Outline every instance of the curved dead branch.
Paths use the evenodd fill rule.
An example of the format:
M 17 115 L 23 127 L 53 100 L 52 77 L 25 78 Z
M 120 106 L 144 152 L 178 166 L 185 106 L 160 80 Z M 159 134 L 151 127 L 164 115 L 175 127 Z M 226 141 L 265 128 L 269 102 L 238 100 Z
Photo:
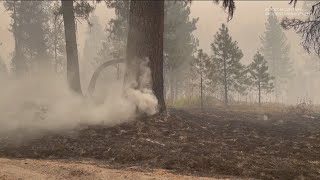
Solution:
M 106 62 L 100 65 L 95 71 L 91 79 L 87 90 L 87 94 L 86 94 L 87 96 L 91 97 L 95 89 L 96 83 L 97 80 L 100 74 L 106 67 L 119 63 L 122 63 L 126 60 L 123 58 L 119 58 L 121 59 L 114 59 Z

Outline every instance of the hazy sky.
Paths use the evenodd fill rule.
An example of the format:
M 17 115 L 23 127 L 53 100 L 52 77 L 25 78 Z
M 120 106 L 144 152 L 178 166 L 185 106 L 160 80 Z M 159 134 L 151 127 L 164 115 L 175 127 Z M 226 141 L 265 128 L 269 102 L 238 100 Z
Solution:
M 192 17 L 200 17 L 199 21 L 197 25 L 197 29 L 194 34 L 199 39 L 200 45 L 205 51 L 210 52 L 210 44 L 213 40 L 213 36 L 217 31 L 223 22 L 228 24 L 233 39 L 238 41 L 240 47 L 244 53 L 243 62 L 250 62 L 253 56 L 260 44 L 260 37 L 263 33 L 265 29 L 265 23 L 267 16 L 265 15 L 266 9 L 272 6 L 274 8 L 285 8 L 277 10 L 279 18 L 284 17 L 283 13 L 291 12 L 297 15 L 299 8 L 294 13 L 293 6 L 288 4 L 289 1 L 281 0 L 283 1 L 236 1 L 236 10 L 233 19 L 227 23 L 227 18 L 227 14 L 221 7 L 221 5 L 217 5 L 211 1 L 193 1 L 191 8 Z M 6 12 L 1 3 L 0 8 L 0 42 L 4 42 L 0 49 L 1 56 L 7 60 L 10 59 L 9 53 L 13 51 L 13 40 L 11 34 L 8 30 L 10 19 L 7 12 Z M 100 18 L 101 24 L 105 26 L 109 20 L 114 15 L 114 11 L 111 9 L 107 9 L 103 3 L 97 6 L 96 15 Z M 292 50 L 292 56 L 299 59 L 295 52 L 299 49 L 300 38 L 293 32 L 286 32 L 288 38 L 293 51 Z M 87 25 L 85 21 L 82 24 L 78 23 L 78 40 L 80 55 L 85 38 L 85 33 Z M 297 8 L 303 3 L 299 2 Z

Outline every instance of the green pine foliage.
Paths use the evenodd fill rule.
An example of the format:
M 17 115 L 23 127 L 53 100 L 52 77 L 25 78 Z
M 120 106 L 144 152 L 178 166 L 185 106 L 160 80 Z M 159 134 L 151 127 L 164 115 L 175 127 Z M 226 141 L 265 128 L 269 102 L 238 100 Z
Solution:
M 210 62 L 210 58 L 207 53 L 204 52 L 203 49 L 199 49 L 196 56 L 193 60 L 191 64 L 193 72 L 195 73 L 197 77 L 204 76 L 205 76 L 207 67 Z
M 240 61 L 243 56 L 242 52 L 238 46 L 237 41 L 233 41 L 229 33 L 229 31 L 225 24 L 222 24 L 222 26 L 219 30 L 214 37 L 214 41 L 211 46 L 213 53 L 210 63 L 208 67 L 208 77 L 212 86 L 219 86 L 223 89 L 224 93 L 224 99 L 227 106 L 230 93 L 235 92 L 244 93 L 246 89 L 246 84 L 248 84 L 248 79 L 247 72 L 246 68 Z
M 200 97 L 201 108 L 203 108 L 203 100 L 205 87 L 206 75 L 206 68 L 210 61 L 210 57 L 201 49 L 199 49 L 197 55 L 195 59 L 193 60 L 191 65 L 192 69 L 191 69 L 194 74 L 194 75 L 199 81 L 198 85 L 194 85 L 199 87 Z
M 273 90 L 274 86 L 272 81 L 273 81 L 274 78 L 269 74 L 268 69 L 267 62 L 262 55 L 258 52 L 254 55 L 253 61 L 249 66 L 249 70 L 251 77 L 252 84 L 258 92 L 259 102 L 260 105 L 261 101 L 261 95 L 262 91 L 269 93 Z

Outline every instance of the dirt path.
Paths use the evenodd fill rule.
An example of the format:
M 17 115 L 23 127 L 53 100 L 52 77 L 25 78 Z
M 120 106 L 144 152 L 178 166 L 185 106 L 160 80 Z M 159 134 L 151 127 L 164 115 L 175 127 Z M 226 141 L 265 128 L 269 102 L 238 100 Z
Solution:
M 110 169 L 88 162 L 65 162 L 59 161 L 37 160 L 23 159 L 25 160 L 16 160 L 0 158 L 0 180 L 23 180 L 62 179 L 75 179 L 79 180 L 83 179 L 90 180 L 102 179 L 106 180 L 110 179 L 115 180 L 124 180 L 122 179 L 131 180 L 174 180 L 193 180 L 197 179 L 206 180 L 216 180 L 213 178 L 203 178 L 187 176 L 176 175 L 163 170 L 159 170 L 151 172 L 145 172 L 129 170 L 124 170 Z

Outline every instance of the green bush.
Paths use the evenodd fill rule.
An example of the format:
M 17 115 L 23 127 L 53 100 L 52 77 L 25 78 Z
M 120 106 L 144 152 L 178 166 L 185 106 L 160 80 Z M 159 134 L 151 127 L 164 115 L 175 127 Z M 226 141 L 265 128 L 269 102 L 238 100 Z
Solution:
M 167 104 L 169 107 L 180 108 L 200 108 L 201 106 L 201 102 L 200 97 L 182 97 L 178 99 L 173 101 L 168 100 L 167 103 Z M 221 104 L 221 101 L 214 97 L 210 96 L 207 96 L 203 97 L 203 106 L 206 107 L 212 107 L 215 105 Z

